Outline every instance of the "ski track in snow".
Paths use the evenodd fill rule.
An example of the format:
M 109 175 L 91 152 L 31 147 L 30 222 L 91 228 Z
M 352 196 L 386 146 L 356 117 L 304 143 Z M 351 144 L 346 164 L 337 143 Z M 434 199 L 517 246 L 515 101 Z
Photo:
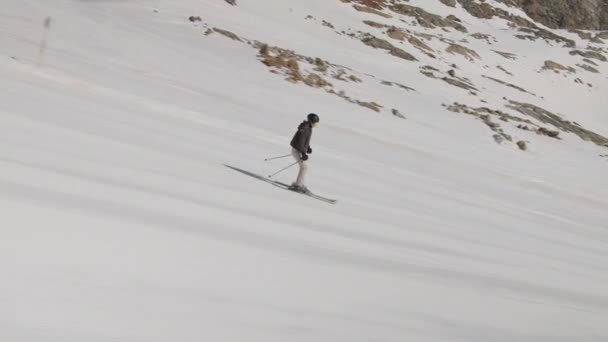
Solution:
M 603 150 L 568 134 L 560 142 L 528 134 L 533 149 L 526 153 L 493 142 L 486 126 L 474 119 L 447 112 L 439 105 L 452 99 L 449 86 L 419 75 L 418 64 L 410 66 L 304 19 L 308 13 L 342 28 L 370 29 L 359 21 L 370 18 L 337 1 L 240 1 L 236 8 L 219 1 L 69 1 L 9 0 L 0 16 L 0 200 L 2 215 L 0 250 L 0 341 L 405 341 L 608 341 L 608 231 L 606 161 L 597 157 Z M 350 95 L 408 108 L 406 120 L 375 113 L 314 89 L 286 83 L 257 60 L 255 50 L 187 23 L 189 15 L 201 15 L 206 23 L 246 36 L 348 66 L 354 70 L 416 87 L 415 95 L 380 87 L 364 92 L 352 85 L 342 85 Z M 263 158 L 289 153 L 288 141 L 306 112 L 319 112 L 322 124 L 314 131 L 309 184 L 314 191 L 340 201 L 334 206 L 280 189 L 224 167 L 228 165 L 265 176 L 292 162 L 289 158 L 263 163 Z M 596 109 L 605 104 L 601 84 L 594 90 L 556 89 L 546 103 L 599 132 L 607 132 L 606 120 Z M 455 13 L 480 31 L 492 31 L 499 40 L 513 40 L 500 24 L 481 21 L 435 2 L 410 1 L 442 15 Z M 521 69 L 507 61 L 509 69 L 521 75 L 531 72 L 527 68 L 557 50 L 530 45 Z M 54 17 L 42 68 L 35 65 L 44 16 Z M 517 78 L 529 81 L 525 89 L 541 93 L 556 77 Z M 490 105 L 502 103 L 498 85 L 475 79 L 488 88 Z M 295 176 L 295 167 L 276 177 L 286 184 Z M 571 90 L 578 100 L 570 104 L 563 96 Z M 479 66 L 462 64 L 463 73 Z

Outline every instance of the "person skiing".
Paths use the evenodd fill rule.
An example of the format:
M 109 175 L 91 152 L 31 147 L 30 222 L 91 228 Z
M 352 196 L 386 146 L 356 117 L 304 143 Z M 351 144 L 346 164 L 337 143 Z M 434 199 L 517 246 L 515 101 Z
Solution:
M 302 122 L 298 127 L 297 131 L 293 137 L 290 144 L 292 148 L 292 155 L 298 164 L 299 166 L 299 170 L 296 181 L 288 188 L 298 192 L 308 193 L 309 191 L 305 184 L 305 179 L 308 169 L 307 161 L 309 157 L 308 154 L 312 154 L 312 150 L 310 146 L 310 141 L 312 133 L 312 129 L 319 123 L 319 116 L 314 113 L 307 114 L 307 120 Z

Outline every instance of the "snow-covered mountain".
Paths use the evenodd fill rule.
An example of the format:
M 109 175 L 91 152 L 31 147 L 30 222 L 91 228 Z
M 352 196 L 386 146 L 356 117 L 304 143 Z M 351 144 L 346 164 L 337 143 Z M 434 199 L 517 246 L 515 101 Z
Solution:
M 0 249 L 0 341 L 608 341 L 608 197 L 607 32 L 553 29 L 537 13 L 548 13 L 517 0 L 424 0 L 172 0 L 5 0 L 0 11 L 0 203 L 2 215 Z M 316 192 L 339 200 L 333 205 L 282 189 L 248 175 L 268 176 L 293 162 L 291 158 L 263 160 L 290 153 L 289 142 L 298 124 L 312 111 L 322 118 L 314 132 L 308 186 Z M 287 184 L 296 177 L 292 167 L 274 178 Z

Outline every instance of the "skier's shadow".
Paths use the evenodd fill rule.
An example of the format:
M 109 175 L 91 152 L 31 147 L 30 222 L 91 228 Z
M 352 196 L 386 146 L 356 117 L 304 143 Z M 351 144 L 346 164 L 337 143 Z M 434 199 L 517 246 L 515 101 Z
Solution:
M 281 188 L 286 189 L 289 187 L 288 185 L 278 181 L 276 181 L 268 177 L 265 177 L 261 175 L 236 167 L 226 164 L 221 164 L 224 166 L 228 168 L 238 172 L 254 178 L 274 185 Z

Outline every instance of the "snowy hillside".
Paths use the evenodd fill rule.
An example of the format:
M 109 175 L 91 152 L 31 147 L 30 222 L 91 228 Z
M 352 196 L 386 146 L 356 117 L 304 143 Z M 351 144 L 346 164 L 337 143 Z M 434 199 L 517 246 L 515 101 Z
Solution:
M 535 341 L 608 341 L 608 96 L 608 38 L 605 32 L 552 30 L 534 22 L 508 1 L 438 0 L 237 0 L 234 6 L 223 0 L 4 0 L 0 12 L 0 205 L 2 216 L 0 227 L 0 341 Z M 266 176 L 292 163 L 292 158 L 263 160 L 290 153 L 289 142 L 298 124 L 312 111 L 322 118 L 313 135 L 308 187 L 339 202 L 334 205 L 281 189 L 244 173 Z M 295 180 L 296 167 L 274 177 L 285 184 Z

